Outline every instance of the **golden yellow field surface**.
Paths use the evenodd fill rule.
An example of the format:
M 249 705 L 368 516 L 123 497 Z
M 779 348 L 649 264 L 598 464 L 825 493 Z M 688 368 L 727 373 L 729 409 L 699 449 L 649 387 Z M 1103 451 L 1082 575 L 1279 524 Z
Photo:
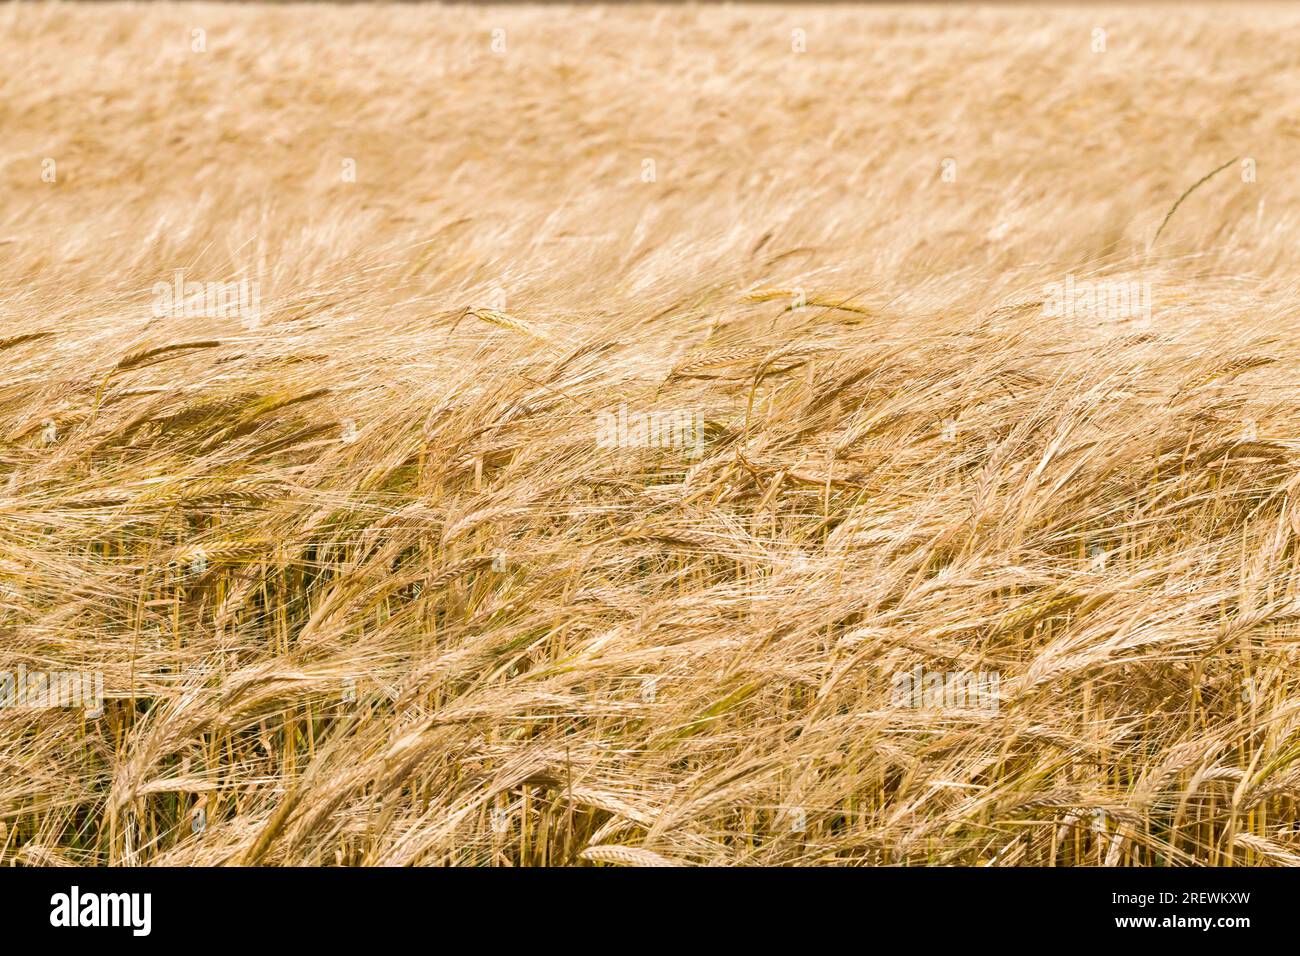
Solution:
M 44 864 L 653 865 L 1287 865 L 1300 863 L 1300 591 L 1300 338 L 1295 37 L 1300 11 L 1288 7 L 382 6 L 123 4 L 7 4 L 0 12 L 0 862 Z

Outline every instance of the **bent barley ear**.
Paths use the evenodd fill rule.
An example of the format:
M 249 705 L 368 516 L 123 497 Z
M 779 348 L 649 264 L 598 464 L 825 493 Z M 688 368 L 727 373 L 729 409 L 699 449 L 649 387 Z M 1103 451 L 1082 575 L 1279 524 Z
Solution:
M 1233 165 L 1237 162 L 1238 158 L 1234 158 L 1211 171 L 1195 182 L 1178 197 L 1165 216 L 1152 239 L 1152 246 L 1158 240 L 1165 227 L 1182 203 L 1197 189 L 1206 183 L 1220 172 Z

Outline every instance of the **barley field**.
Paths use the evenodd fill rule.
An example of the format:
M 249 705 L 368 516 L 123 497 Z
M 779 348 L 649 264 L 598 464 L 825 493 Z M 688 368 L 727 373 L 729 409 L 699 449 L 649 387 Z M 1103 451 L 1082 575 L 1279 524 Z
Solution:
M 60 865 L 778 865 L 1163 866 L 1300 864 L 1300 377 L 1296 61 L 1300 9 L 1283 6 L 519 6 L 19 3 L 0 10 L 0 864 Z

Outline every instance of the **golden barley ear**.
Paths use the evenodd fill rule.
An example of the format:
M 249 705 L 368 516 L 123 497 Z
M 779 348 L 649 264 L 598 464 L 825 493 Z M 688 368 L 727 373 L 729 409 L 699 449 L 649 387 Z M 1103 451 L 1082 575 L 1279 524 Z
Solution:
M 118 372 L 138 368 L 146 364 L 153 364 L 164 356 L 173 357 L 182 353 L 219 347 L 221 342 L 213 340 L 206 340 L 193 342 L 179 343 L 138 351 L 125 356 L 115 367 Z

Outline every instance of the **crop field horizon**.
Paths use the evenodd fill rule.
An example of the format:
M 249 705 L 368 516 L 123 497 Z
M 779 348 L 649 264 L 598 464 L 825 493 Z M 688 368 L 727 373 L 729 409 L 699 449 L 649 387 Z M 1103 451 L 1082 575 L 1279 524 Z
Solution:
M 1300 10 L 1275 4 L 1026 7 L 825 5 L 372 5 L 108 2 L 0 6 L 0 692 L 0 864 L 56 866 L 1287 866 L 1300 864 L 1300 377 L 1296 63 Z

